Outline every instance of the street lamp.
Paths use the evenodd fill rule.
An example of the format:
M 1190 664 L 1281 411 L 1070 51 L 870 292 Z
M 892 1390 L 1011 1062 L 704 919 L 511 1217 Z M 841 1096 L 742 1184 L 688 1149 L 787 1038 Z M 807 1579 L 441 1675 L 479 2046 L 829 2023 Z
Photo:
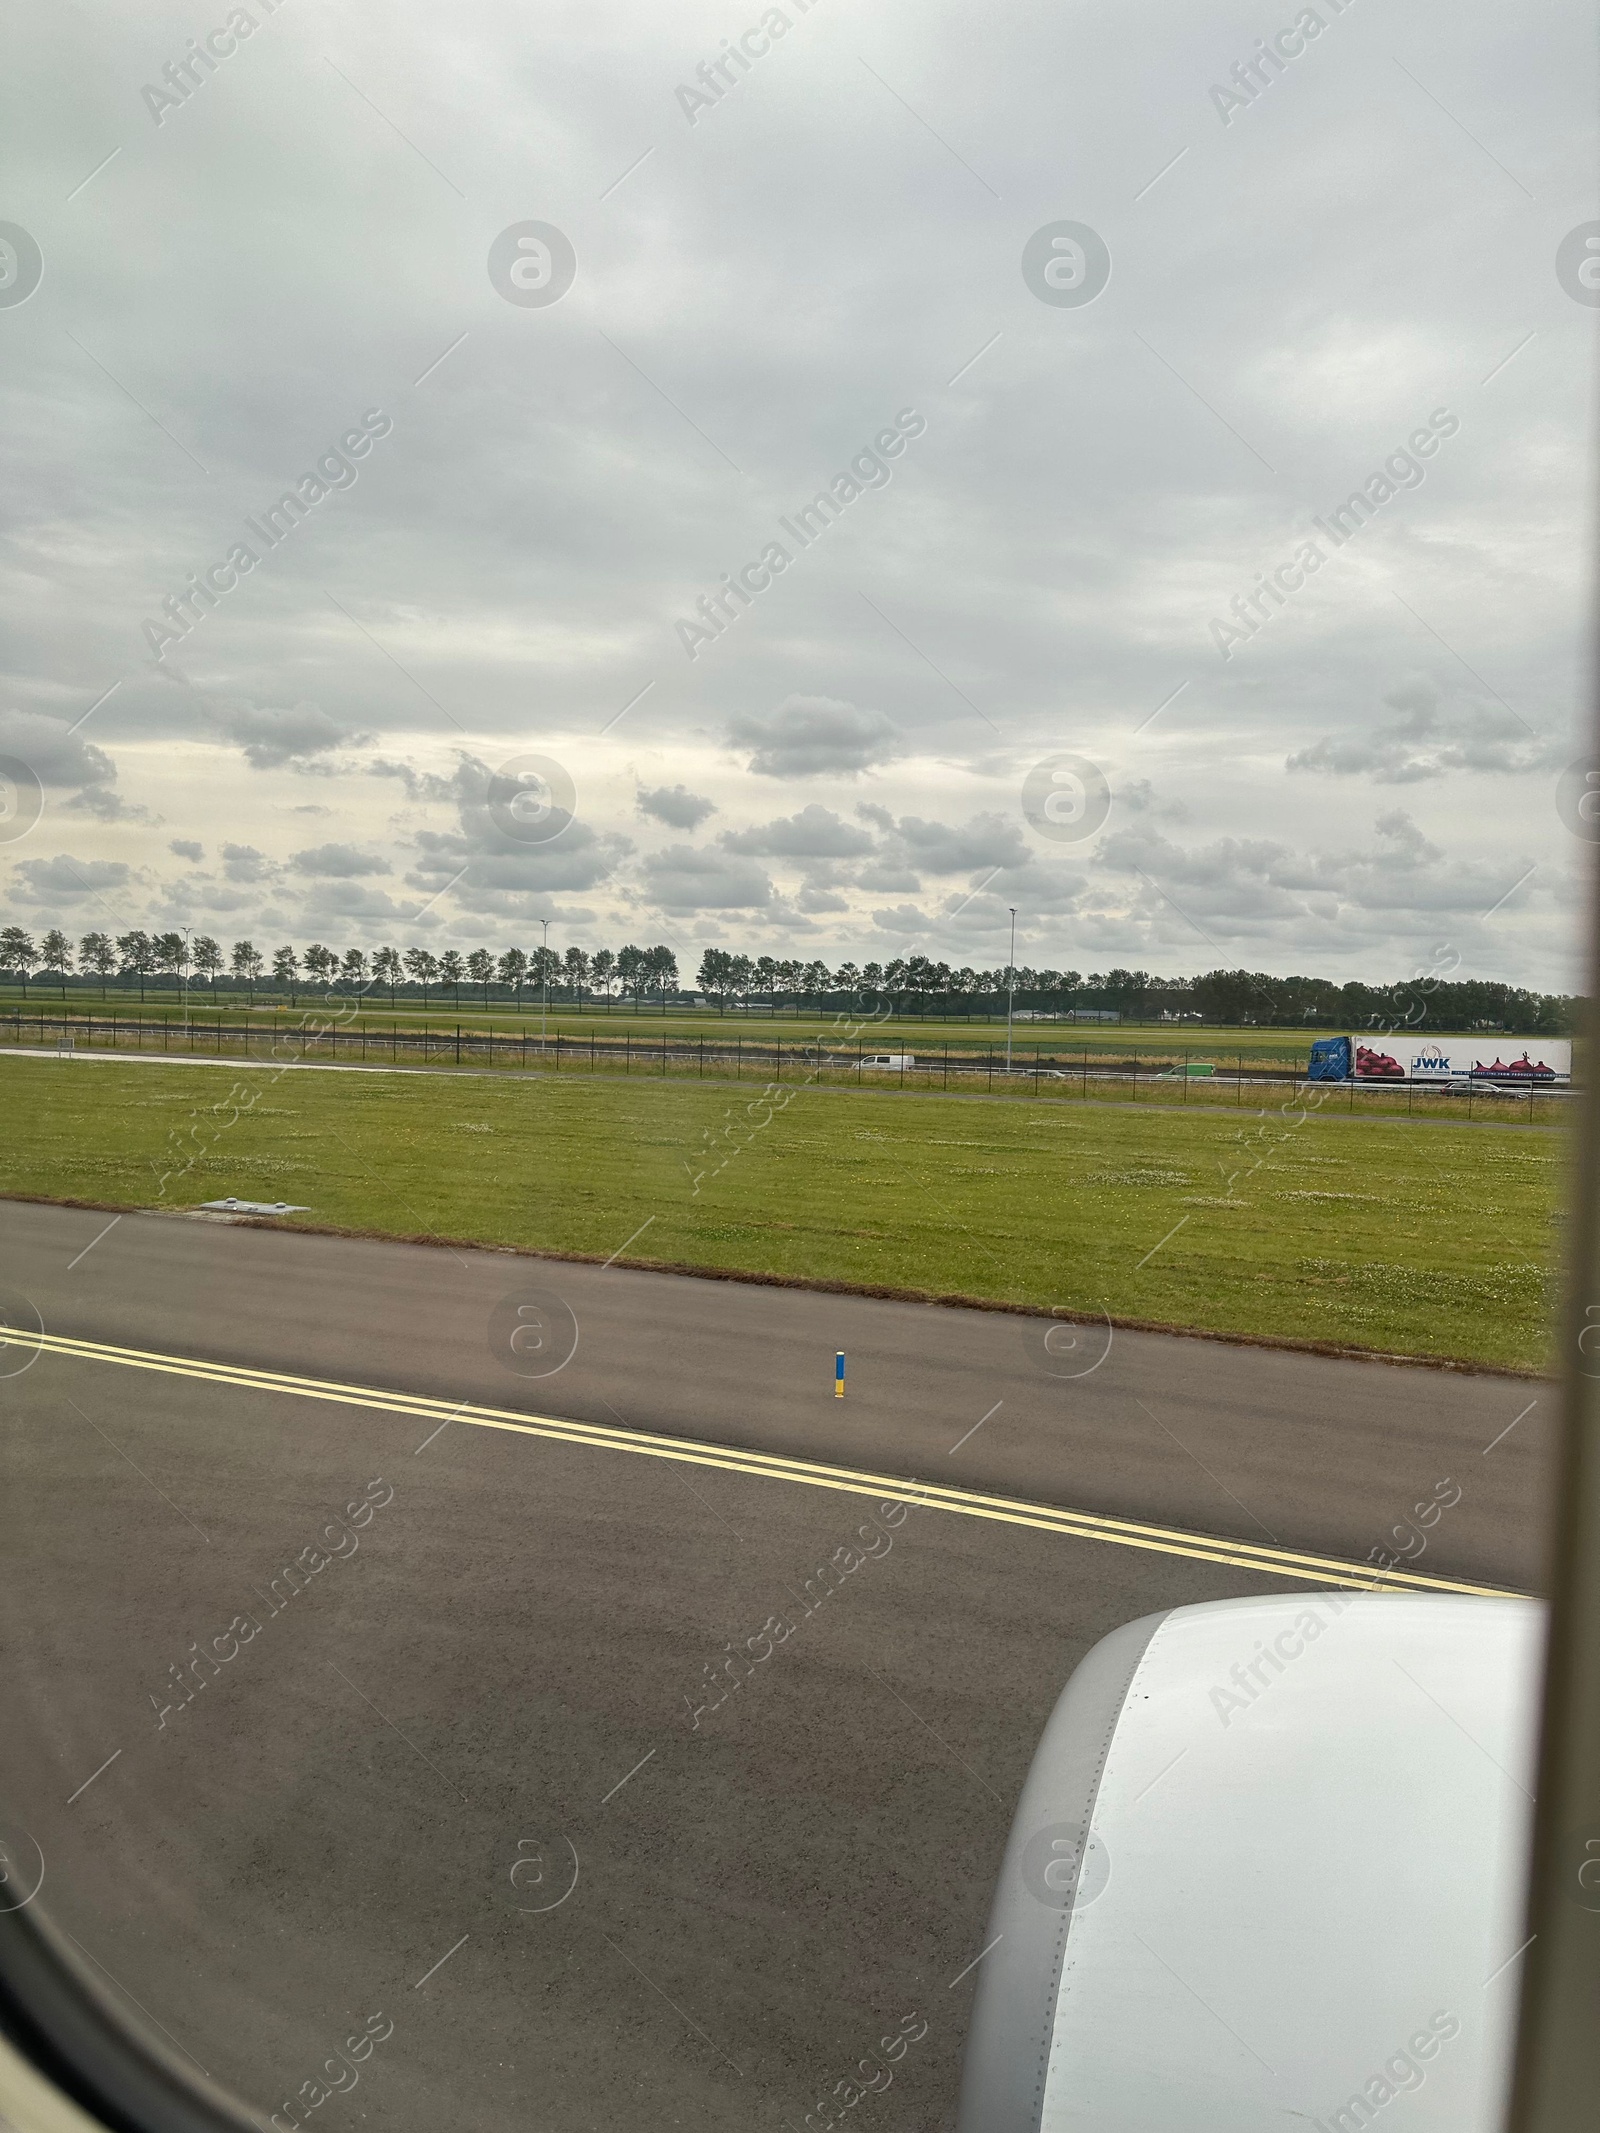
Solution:
M 1011 920 L 1010 947 L 1007 974 L 1007 1020 L 1006 1073 L 1010 1075 L 1012 1063 L 1012 1030 L 1015 975 L 1015 939 L 1017 907 L 1009 907 Z
M 546 1047 L 546 1026 L 548 995 L 548 931 L 550 919 L 540 920 L 543 930 L 543 937 L 541 951 L 541 1052 Z

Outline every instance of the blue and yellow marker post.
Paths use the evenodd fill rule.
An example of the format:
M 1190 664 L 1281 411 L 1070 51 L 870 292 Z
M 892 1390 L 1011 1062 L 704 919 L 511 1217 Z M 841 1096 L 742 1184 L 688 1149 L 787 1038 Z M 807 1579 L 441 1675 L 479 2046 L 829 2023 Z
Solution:
M 842 1399 L 845 1395 L 846 1359 L 844 1351 L 838 1351 L 836 1355 L 835 1370 L 835 1396 Z

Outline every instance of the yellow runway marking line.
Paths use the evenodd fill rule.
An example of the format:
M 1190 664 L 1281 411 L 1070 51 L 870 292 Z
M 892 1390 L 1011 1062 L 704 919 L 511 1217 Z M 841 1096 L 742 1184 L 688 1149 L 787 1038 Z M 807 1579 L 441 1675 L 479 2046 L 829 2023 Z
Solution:
M 617 1426 L 596 1424 L 369 1387 L 6 1328 L 0 1344 L 257 1392 L 278 1394 L 424 1419 L 442 1419 L 601 1450 L 664 1459 L 861 1496 L 891 1498 L 931 1509 L 1319 1584 L 1387 1592 L 1429 1592 L 1504 1597 L 1506 1588 L 1394 1569 L 1381 1572 L 1339 1559 L 1220 1537 L 740 1447 L 726 1447 Z

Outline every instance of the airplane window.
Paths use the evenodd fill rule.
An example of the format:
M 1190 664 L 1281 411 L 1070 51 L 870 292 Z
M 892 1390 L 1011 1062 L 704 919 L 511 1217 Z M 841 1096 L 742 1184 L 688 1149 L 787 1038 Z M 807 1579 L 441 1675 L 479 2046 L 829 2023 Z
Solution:
M 1359 5 L 846 10 L 834 0 L 731 6 L 89 5 L 27 21 L 12 43 L 0 302 L 11 473 L 0 797 L 0 2114 L 31 2127 L 48 2083 L 101 2125 L 592 2128 L 1493 2128 L 1503 2121 L 1534 1931 L 1525 1920 L 1553 1518 L 1582 1492 L 1558 1481 L 1563 1354 L 1592 1375 L 1590 1319 L 1558 1335 L 1584 1047 L 1584 900 L 1600 824 L 1600 759 L 1588 729 L 1593 351 L 1600 259 L 1588 13 Z M 1552 1835 L 1582 1926 L 1600 1905 L 1600 1802 Z

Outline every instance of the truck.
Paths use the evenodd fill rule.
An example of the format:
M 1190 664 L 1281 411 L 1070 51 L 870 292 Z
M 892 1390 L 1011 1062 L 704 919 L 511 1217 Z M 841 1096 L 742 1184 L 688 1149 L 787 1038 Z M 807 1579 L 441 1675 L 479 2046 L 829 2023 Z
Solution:
M 1563 1038 L 1513 1039 L 1501 1033 L 1491 1037 L 1423 1039 L 1419 1036 L 1391 1034 L 1370 1046 L 1353 1036 L 1329 1036 L 1312 1044 L 1307 1077 L 1314 1081 L 1390 1081 L 1459 1086 L 1490 1086 L 1499 1089 L 1570 1086 L 1572 1040 Z

